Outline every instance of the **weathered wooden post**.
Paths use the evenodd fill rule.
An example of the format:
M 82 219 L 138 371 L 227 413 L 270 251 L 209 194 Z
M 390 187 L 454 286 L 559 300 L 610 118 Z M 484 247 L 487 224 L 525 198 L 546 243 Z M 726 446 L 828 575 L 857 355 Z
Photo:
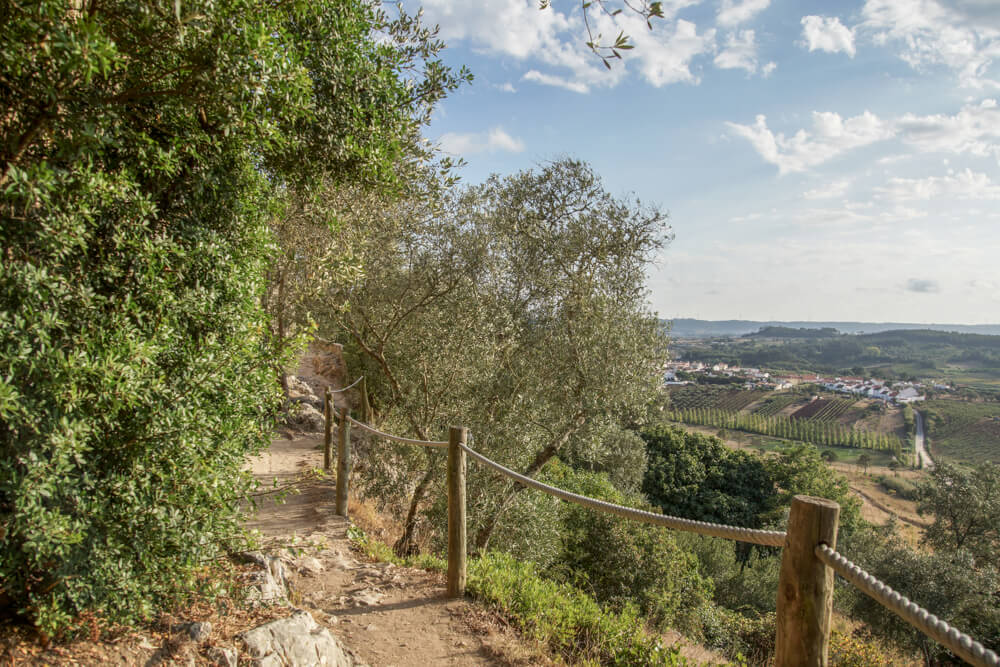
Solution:
M 836 549 L 840 507 L 836 502 L 820 498 L 800 495 L 794 497 L 790 511 L 780 572 L 777 601 L 775 666 L 780 667 L 825 667 L 827 663 L 834 583 L 834 572 L 815 556 L 815 548 L 822 543 Z
M 326 387 L 324 395 L 324 416 L 325 420 L 324 435 L 324 470 L 330 471 L 332 466 L 332 414 L 333 410 L 332 401 L 332 393 L 329 387 Z
M 447 478 L 448 494 L 448 559 L 447 592 L 448 597 L 462 597 L 465 592 L 467 573 L 466 553 L 467 543 L 466 512 L 466 455 L 461 446 L 466 444 L 468 437 L 468 429 L 461 427 L 450 427 L 449 435 Z
M 351 470 L 351 454 L 349 408 L 341 408 L 339 428 L 336 493 L 336 514 L 348 518 L 348 512 L 349 475 Z

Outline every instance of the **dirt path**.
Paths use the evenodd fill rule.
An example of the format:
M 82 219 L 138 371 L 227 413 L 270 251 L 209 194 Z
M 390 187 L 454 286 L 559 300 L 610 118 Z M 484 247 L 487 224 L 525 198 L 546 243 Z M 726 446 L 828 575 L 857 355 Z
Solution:
M 481 665 L 510 664 L 498 657 L 495 642 L 470 628 L 468 620 L 476 615 L 469 602 L 445 599 L 445 580 L 440 574 L 383 563 L 368 563 L 352 549 L 346 534 L 348 522 L 333 514 L 334 482 L 322 480 L 308 483 L 301 494 L 289 496 L 283 505 L 270 500 L 260 503 L 256 517 L 248 524 L 279 543 L 296 538 L 319 544 L 294 560 L 301 567 L 292 580 L 292 603 L 306 609 L 373 667 L 395 665 Z M 252 461 L 254 474 L 264 481 L 287 480 L 310 468 L 322 466 L 321 436 L 303 436 L 293 439 L 275 439 L 270 451 Z

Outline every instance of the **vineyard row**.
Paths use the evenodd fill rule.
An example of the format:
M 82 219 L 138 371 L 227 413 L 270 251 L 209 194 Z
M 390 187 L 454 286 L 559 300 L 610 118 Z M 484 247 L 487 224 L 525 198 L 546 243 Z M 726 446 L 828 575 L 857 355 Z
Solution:
M 669 416 L 673 421 L 743 431 L 756 434 L 802 441 L 819 446 L 838 446 L 890 451 L 900 459 L 904 443 L 897 437 L 869 431 L 854 430 L 831 422 L 788 418 L 783 416 L 764 416 L 757 414 L 735 413 L 713 408 L 689 408 L 670 411 Z

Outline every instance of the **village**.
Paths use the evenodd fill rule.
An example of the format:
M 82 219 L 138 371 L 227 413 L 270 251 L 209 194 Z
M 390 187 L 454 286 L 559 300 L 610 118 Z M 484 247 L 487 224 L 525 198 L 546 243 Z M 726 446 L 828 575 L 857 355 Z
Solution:
M 801 384 L 814 384 L 832 392 L 902 404 L 926 400 L 926 387 L 923 383 L 906 381 L 890 382 L 874 378 L 850 377 L 827 377 L 812 373 L 786 373 L 778 374 L 757 368 L 746 368 L 726 363 L 707 364 L 696 361 L 670 361 L 664 367 L 664 385 L 675 385 L 727 381 L 737 384 L 742 380 L 743 389 L 774 390 L 785 390 Z M 931 386 L 935 392 L 947 392 L 953 389 L 948 385 L 935 383 Z

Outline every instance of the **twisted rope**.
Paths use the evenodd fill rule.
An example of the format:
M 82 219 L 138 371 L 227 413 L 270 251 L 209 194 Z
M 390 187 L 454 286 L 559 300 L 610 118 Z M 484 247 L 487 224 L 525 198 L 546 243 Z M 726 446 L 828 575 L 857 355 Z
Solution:
M 515 472 L 493 461 L 464 445 L 460 445 L 465 452 L 478 461 L 521 484 L 573 503 L 596 510 L 647 523 L 699 534 L 768 546 L 783 546 L 786 534 L 782 531 L 770 531 L 741 528 L 663 515 L 610 503 L 556 488 Z
M 830 567 L 837 573 L 867 595 L 925 634 L 946 647 L 967 662 L 977 667 L 1000 667 L 1000 656 L 979 643 L 900 594 L 828 546 L 821 544 L 814 549 L 816 557 Z
M 364 379 L 364 376 L 361 376 L 351 384 L 345 387 L 338 389 L 330 389 L 329 391 L 332 393 L 344 392 L 353 387 L 359 383 Z
M 348 421 L 361 429 L 377 436 L 401 443 L 429 447 L 447 447 L 449 443 L 446 441 L 428 441 L 406 438 L 386 433 L 378 430 L 347 415 Z

